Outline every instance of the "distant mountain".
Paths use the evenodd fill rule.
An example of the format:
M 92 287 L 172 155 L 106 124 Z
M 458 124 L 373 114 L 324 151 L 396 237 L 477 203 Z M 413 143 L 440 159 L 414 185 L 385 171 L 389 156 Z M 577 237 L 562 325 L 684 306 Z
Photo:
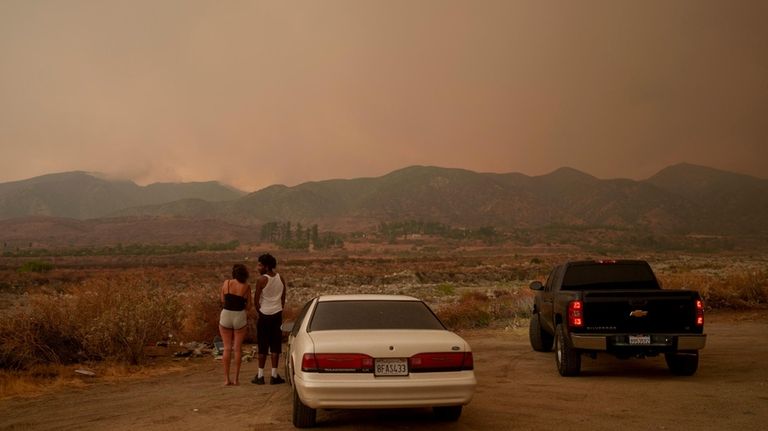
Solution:
M 229 202 L 182 201 L 121 211 L 118 215 L 201 217 L 225 220 L 234 223 L 259 223 L 271 221 L 292 221 L 306 224 L 317 223 L 331 229 L 348 230 L 374 226 L 383 221 L 422 220 L 467 227 L 494 226 L 500 228 L 533 228 L 552 225 L 575 226 L 610 226 L 622 228 L 641 228 L 661 232 L 746 233 L 765 230 L 767 189 L 766 180 L 690 165 L 678 165 L 666 169 L 650 179 L 642 181 L 619 179 L 602 180 L 566 166 L 546 175 L 531 177 L 517 173 L 501 174 L 479 173 L 466 170 L 423 166 L 414 166 L 398 170 L 380 177 L 310 182 L 291 187 L 280 185 L 271 186 Z
M 46 175 L 20 181 L 0 183 L 0 219 L 40 215 L 78 219 L 85 219 L 102 217 L 127 208 L 193 198 L 211 201 L 222 201 L 236 199 L 245 193 L 214 182 L 182 183 L 156 183 L 143 187 L 129 181 L 121 181 L 107 180 L 93 174 L 79 171 Z
M 612 179 L 604 180 L 567 167 L 537 177 L 515 173 L 499 174 L 426 166 L 411 166 L 379 177 L 309 182 L 291 187 L 276 184 L 244 196 L 217 183 L 161 184 L 141 187 L 129 182 L 110 182 L 82 173 L 55 174 L 21 182 L 0 184 L 0 217 L 5 218 L 34 214 L 79 219 L 108 216 L 124 220 L 151 221 L 155 229 L 175 223 L 193 226 L 192 221 L 206 221 L 215 232 L 224 232 L 232 226 L 248 227 L 249 236 L 254 230 L 253 225 L 274 221 L 288 221 L 319 225 L 325 230 L 349 231 L 374 229 L 381 222 L 413 220 L 437 222 L 456 227 L 493 226 L 502 230 L 538 228 L 552 226 L 581 227 L 609 227 L 658 233 L 724 235 L 768 234 L 768 180 L 687 164 L 667 167 L 647 180 Z M 75 229 L 60 220 L 57 225 L 65 230 Z M 20 221 L 13 221 L 15 230 L 21 229 Z M 116 229 L 109 218 L 101 220 Z
M 691 164 L 678 164 L 664 169 L 645 181 L 696 205 L 697 210 L 700 214 L 699 218 L 708 230 L 726 233 L 741 232 L 746 233 L 764 231 L 768 230 L 768 180 Z

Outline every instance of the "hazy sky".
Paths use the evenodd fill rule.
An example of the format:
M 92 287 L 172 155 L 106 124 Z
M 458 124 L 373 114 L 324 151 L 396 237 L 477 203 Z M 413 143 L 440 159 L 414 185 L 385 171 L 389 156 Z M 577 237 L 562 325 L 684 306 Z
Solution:
M 565 165 L 603 178 L 646 178 L 669 165 L 684 161 L 768 178 L 768 1 L 642 0 L 569 1 L 329 0 L 318 1 L 0 0 L 0 182 L 71 170 L 98 171 L 139 182 L 220 180 L 250 192 L 273 183 L 292 185 L 307 181 L 379 175 L 414 164 L 540 175 Z

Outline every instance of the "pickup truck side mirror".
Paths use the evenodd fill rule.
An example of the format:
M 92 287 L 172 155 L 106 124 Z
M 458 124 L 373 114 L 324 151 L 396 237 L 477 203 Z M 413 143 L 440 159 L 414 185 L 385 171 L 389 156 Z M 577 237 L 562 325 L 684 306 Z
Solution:
M 539 281 L 534 281 L 530 283 L 529 288 L 532 290 L 538 291 L 543 290 L 543 284 Z

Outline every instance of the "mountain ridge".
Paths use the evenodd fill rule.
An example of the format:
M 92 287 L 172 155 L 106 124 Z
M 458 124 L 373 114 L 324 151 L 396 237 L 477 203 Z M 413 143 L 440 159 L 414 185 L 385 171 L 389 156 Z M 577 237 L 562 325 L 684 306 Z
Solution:
M 489 225 L 503 230 L 534 229 L 550 226 L 610 226 L 621 229 L 636 229 L 662 233 L 745 234 L 766 232 L 768 216 L 768 180 L 697 165 L 682 163 L 667 167 L 645 180 L 617 179 L 600 179 L 571 167 L 563 167 L 544 175 L 530 176 L 518 173 L 480 173 L 465 169 L 430 166 L 409 166 L 380 176 L 305 182 L 294 186 L 272 185 L 250 193 L 223 193 L 221 184 L 214 182 L 172 184 L 162 183 L 142 187 L 130 182 L 100 180 L 83 172 L 52 174 L 27 180 L 28 188 L 38 192 L 17 193 L 20 182 L 0 183 L 0 219 L 46 216 L 78 219 L 132 217 L 138 220 L 207 220 L 228 225 L 251 226 L 274 221 L 291 221 L 343 232 L 361 229 L 374 229 L 382 222 L 420 220 L 441 223 L 449 226 L 475 228 Z M 205 188 L 213 190 L 213 196 L 230 196 L 219 200 L 205 199 Z M 154 192 L 150 198 L 140 193 Z

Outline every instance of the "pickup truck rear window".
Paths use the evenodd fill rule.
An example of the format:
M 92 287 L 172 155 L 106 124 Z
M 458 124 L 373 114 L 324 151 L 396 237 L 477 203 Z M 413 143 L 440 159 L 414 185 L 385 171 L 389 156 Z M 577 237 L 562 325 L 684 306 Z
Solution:
M 333 301 L 319 302 L 316 307 L 308 331 L 329 330 L 382 329 L 419 329 L 444 330 L 444 327 L 427 305 L 420 301 L 373 301 L 369 300 L 353 301 Z
M 564 276 L 561 289 L 568 290 L 613 289 L 659 289 L 658 284 L 650 267 L 645 264 L 599 264 L 583 264 L 568 267 Z

